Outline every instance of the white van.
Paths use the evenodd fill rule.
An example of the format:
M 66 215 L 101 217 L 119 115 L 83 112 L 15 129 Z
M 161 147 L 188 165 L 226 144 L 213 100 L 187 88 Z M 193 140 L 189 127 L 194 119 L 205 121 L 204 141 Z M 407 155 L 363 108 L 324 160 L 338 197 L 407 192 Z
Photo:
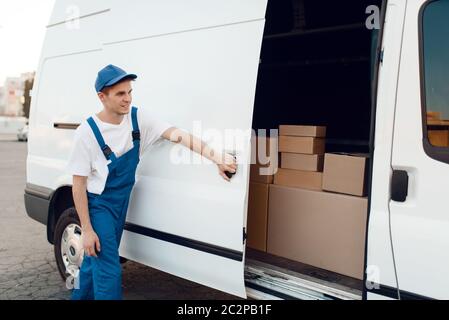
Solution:
M 449 0 L 373 0 L 369 1 L 265 0 L 137 0 L 130 2 L 115 0 L 57 0 L 49 23 L 35 84 L 30 115 L 25 202 L 28 215 L 47 226 L 48 241 L 54 245 L 59 271 L 66 278 L 66 267 L 77 267 L 81 261 L 80 229 L 73 203 L 71 189 L 72 178 L 65 170 L 75 129 L 79 123 L 102 108 L 93 89 L 96 72 L 110 62 L 139 75 L 134 85 L 134 105 L 152 110 L 153 115 L 189 131 L 195 121 L 201 121 L 202 128 L 215 130 L 277 128 L 279 124 L 319 124 L 328 127 L 327 150 L 355 150 L 369 153 L 368 220 L 366 226 L 365 267 L 363 281 L 247 249 L 245 244 L 249 178 L 249 165 L 241 165 L 229 184 L 219 177 L 214 166 L 207 164 L 175 164 L 169 161 L 170 143 L 163 140 L 141 159 L 120 252 L 123 257 L 237 296 L 264 299 L 290 298 L 309 299 L 380 299 L 449 298 L 449 217 L 444 200 L 449 194 L 449 104 L 449 40 Z M 249 163 L 252 145 L 248 142 L 235 151 L 240 162 Z

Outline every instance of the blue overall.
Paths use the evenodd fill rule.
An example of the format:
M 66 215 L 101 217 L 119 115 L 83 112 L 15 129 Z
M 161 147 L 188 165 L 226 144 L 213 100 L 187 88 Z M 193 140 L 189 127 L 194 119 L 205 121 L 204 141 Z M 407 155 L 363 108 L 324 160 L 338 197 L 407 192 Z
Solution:
M 136 168 L 139 162 L 140 133 L 137 120 L 137 108 L 132 107 L 131 112 L 133 131 L 131 132 L 133 140 L 133 148 L 118 158 L 106 144 L 95 122 L 91 117 L 87 120 L 106 158 L 111 161 L 108 165 L 109 172 L 103 192 L 99 195 L 87 192 L 90 220 L 93 228 L 99 238 L 101 250 L 97 255 L 99 257 L 84 256 L 78 279 L 79 289 L 75 288 L 72 293 L 72 300 L 94 299 L 99 300 L 118 300 L 122 298 L 121 279 L 121 267 L 119 259 L 119 246 L 126 218 L 130 195 L 135 182 L 135 176 Z

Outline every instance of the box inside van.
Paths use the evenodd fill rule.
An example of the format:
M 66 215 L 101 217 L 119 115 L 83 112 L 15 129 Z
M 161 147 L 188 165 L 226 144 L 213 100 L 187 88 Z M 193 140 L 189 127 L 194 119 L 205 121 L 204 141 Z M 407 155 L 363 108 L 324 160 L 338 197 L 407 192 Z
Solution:
M 372 120 L 373 115 L 372 98 L 379 29 L 368 29 L 366 22 L 369 16 L 366 9 L 373 4 L 380 10 L 382 1 L 372 1 L 342 2 L 336 1 L 269 1 L 262 47 L 253 117 L 253 130 L 277 128 L 281 125 L 306 125 L 326 127 L 326 152 L 352 152 L 371 154 Z M 329 296 L 344 298 L 361 298 L 363 287 L 367 198 L 345 200 L 343 195 L 335 195 L 321 191 L 300 190 L 293 188 L 258 183 L 250 185 L 250 204 L 252 193 L 276 202 L 258 206 L 248 212 L 248 221 L 254 220 L 251 214 L 266 217 L 257 219 L 258 228 L 266 228 L 268 239 L 259 237 L 259 242 L 267 241 L 266 250 L 246 248 L 246 284 L 248 288 L 275 295 L 274 290 L 285 295 L 302 298 L 325 298 Z M 335 270 L 326 270 L 324 261 L 331 255 L 331 260 L 340 265 Z M 326 205 L 304 204 L 311 201 L 331 201 Z M 306 244 L 291 241 L 311 241 L 307 246 L 312 250 L 302 249 Z M 351 271 L 355 266 L 346 259 L 356 259 L 356 269 Z M 348 206 L 344 208 L 328 208 L 333 205 Z M 248 225 L 248 233 L 250 238 L 253 226 Z M 320 210 L 324 211 L 303 213 L 304 210 Z M 315 266 L 303 262 L 316 261 Z M 341 252 L 331 252 L 336 248 L 341 248 Z M 277 248 L 269 248 L 274 241 Z M 265 215 L 256 210 L 267 210 Z M 302 202 L 294 197 L 304 197 Z M 281 253 L 287 251 L 288 259 Z M 274 221 L 284 218 L 290 221 Z M 295 231 L 307 234 L 295 235 Z M 367 159 L 369 168 L 371 159 Z M 337 199 L 325 199 L 330 196 Z M 295 252 L 295 245 L 300 247 Z M 274 249 L 279 254 L 272 254 Z M 315 291 L 307 290 L 313 287 Z M 278 210 L 272 206 L 279 206 Z

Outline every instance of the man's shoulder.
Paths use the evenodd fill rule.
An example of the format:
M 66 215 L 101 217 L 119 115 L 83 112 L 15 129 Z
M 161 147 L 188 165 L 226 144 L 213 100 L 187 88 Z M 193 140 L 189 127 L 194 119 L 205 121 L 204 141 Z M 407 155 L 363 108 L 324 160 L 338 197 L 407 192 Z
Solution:
M 75 137 L 89 144 L 92 142 L 92 138 L 94 138 L 94 136 L 90 126 L 86 118 L 84 120 L 80 122 L 79 126 L 76 128 L 75 133 Z
M 87 119 L 82 120 L 79 125 L 75 130 L 78 135 L 83 135 L 87 134 L 90 127 L 88 123 Z

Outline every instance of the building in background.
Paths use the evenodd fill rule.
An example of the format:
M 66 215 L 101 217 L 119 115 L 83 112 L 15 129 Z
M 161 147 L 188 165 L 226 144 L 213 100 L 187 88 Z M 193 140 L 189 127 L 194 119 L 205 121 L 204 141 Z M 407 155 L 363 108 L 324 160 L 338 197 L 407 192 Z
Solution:
M 29 112 L 30 95 L 30 91 L 32 87 L 32 83 L 34 76 L 34 72 L 27 72 L 29 73 L 24 73 L 19 77 L 8 77 L 5 81 L 0 94 L 0 115 L 9 116 L 22 116 Z M 24 113 L 24 104 L 27 103 L 27 109 Z
M 8 116 L 17 116 L 21 115 L 23 107 L 21 103 L 21 98 L 23 94 L 23 83 L 19 77 L 8 77 L 5 81 L 3 89 L 3 115 Z

